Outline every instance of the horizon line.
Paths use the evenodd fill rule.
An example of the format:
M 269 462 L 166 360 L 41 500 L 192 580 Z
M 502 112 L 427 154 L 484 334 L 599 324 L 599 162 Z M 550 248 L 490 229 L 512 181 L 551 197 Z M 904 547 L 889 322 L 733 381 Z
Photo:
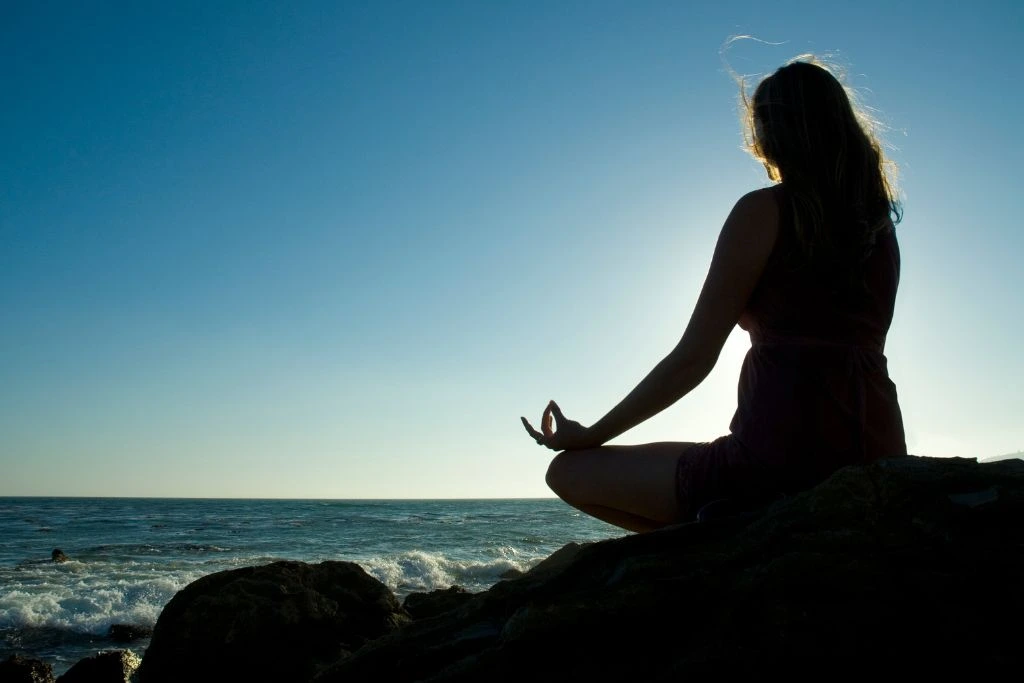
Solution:
M 381 497 L 349 498 L 308 497 L 304 498 L 255 496 L 251 497 L 229 496 L 208 496 L 204 497 L 188 496 L 142 496 L 120 495 L 60 495 L 18 494 L 12 495 L 0 494 L 0 500 L 7 499 L 69 499 L 92 500 L 176 500 L 187 501 L 210 500 L 259 501 L 309 501 L 332 502 L 364 502 L 437 501 L 493 501 L 528 500 L 559 500 L 558 496 L 502 497 L 454 497 L 396 498 Z

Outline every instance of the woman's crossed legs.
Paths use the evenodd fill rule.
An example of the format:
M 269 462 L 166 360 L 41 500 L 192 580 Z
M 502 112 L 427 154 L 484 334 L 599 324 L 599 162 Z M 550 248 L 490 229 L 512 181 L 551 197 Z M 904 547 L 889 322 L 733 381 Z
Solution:
M 546 478 L 547 484 L 565 502 L 592 516 L 631 531 L 643 532 L 686 521 L 677 496 L 677 467 L 680 456 L 694 444 L 686 442 L 658 442 L 631 446 L 604 446 L 596 448 L 561 452 L 550 463 Z

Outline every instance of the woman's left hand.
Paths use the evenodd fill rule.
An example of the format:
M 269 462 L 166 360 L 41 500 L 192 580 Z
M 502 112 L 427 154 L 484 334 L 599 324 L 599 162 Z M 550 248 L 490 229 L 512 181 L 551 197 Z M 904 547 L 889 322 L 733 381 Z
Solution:
M 575 450 L 594 447 L 601 445 L 595 442 L 588 429 L 577 422 L 565 418 L 557 404 L 552 400 L 545 409 L 541 421 L 542 432 L 537 432 L 525 417 L 521 417 L 522 422 L 527 431 L 535 440 L 538 444 L 557 451 L 566 450 Z

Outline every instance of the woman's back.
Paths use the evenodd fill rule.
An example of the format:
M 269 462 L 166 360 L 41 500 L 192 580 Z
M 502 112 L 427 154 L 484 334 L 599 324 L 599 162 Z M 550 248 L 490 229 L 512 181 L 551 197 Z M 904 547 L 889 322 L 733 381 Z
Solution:
M 739 322 L 749 332 L 752 344 L 741 371 L 738 407 L 730 429 L 754 460 L 782 471 L 785 488 L 799 488 L 843 466 L 906 454 L 903 426 L 895 388 L 888 376 L 884 350 L 886 335 L 892 320 L 901 260 L 893 226 L 879 233 L 853 284 L 838 280 L 831 271 L 795 266 L 793 256 L 796 243 L 793 224 L 788 215 L 784 185 L 775 190 L 780 206 L 779 236 L 768 264 Z
M 798 249 L 784 184 L 773 188 L 779 207 L 780 226 L 776 245 L 759 283 L 752 295 L 740 320 L 741 327 L 750 333 L 752 341 L 778 341 L 802 339 L 855 345 L 884 351 L 885 339 L 892 319 L 900 272 L 900 256 L 894 228 L 891 224 L 876 237 L 875 242 L 853 284 L 836 281 L 832 272 L 800 265 L 792 258 Z

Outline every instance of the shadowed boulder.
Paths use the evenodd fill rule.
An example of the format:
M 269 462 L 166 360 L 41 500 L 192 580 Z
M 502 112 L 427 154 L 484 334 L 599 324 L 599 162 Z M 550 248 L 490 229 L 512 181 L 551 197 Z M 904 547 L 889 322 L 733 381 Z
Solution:
M 220 572 L 199 579 L 175 595 L 161 613 L 137 677 L 142 683 L 267 680 L 272 681 L 302 681 L 310 679 L 324 664 L 337 661 L 370 640 L 382 636 L 408 620 L 391 591 L 353 562 L 324 562 L 315 565 L 296 562 L 279 562 L 267 565 Z
M 14 655 L 0 663 L 0 683 L 54 683 L 52 667 L 48 664 L 36 659 L 25 658 L 19 655 Z
M 447 589 L 441 589 L 425 593 L 416 592 L 409 594 L 403 602 L 402 606 L 412 619 L 420 619 L 432 617 L 452 610 L 464 604 L 472 598 L 473 594 L 468 592 L 465 588 L 458 586 L 452 586 Z
M 138 656 L 129 650 L 112 651 L 102 652 L 94 656 L 79 661 L 66 672 L 58 678 L 56 683 L 129 683 L 141 660 Z

